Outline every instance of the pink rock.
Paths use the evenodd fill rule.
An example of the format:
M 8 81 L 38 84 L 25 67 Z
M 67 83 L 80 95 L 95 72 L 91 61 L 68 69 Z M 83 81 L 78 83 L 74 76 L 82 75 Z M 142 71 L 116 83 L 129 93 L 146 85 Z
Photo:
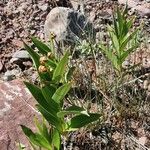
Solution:
M 141 14 L 143 16 L 148 16 L 149 18 L 150 14 L 150 8 L 147 6 L 149 6 L 148 3 L 144 3 L 146 4 L 142 3 L 138 2 L 140 1 L 134 0 L 128 0 L 127 3 L 128 7 L 131 8 L 132 8 L 138 11 L 140 15 Z M 125 0 L 119 0 L 117 1 L 121 4 L 124 4 L 125 6 L 126 2 Z
M 14 150 L 18 149 L 16 145 L 16 143 L 20 143 L 19 142 L 27 146 L 27 149 L 29 149 L 29 145 L 28 141 L 26 137 L 22 131 L 20 127 L 20 124 L 23 124 L 32 128 L 33 129 L 34 129 L 33 122 L 33 117 L 36 113 L 33 108 L 35 103 L 31 95 L 27 89 L 24 85 L 22 81 L 16 80 L 14 80 L 10 82 L 4 82 L 0 83 L 0 150 L 12 149 Z
M 143 5 L 139 5 L 134 8 L 143 16 L 150 16 L 150 9 L 146 7 Z
M 119 0 L 117 1 L 121 4 L 126 4 L 126 1 L 129 7 L 133 7 L 137 6 L 138 3 L 136 1 L 132 0 L 127 0 L 129 1 L 123 0 Z

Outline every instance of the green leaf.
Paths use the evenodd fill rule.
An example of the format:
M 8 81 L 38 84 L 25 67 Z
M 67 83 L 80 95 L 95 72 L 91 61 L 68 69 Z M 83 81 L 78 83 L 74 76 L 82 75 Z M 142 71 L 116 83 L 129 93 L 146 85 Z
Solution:
M 52 105 L 49 104 L 45 99 L 42 93 L 41 89 L 34 85 L 28 82 L 24 82 L 24 83 L 29 90 L 32 94 L 33 96 L 40 105 L 52 114 L 54 115 L 58 112 L 58 108 L 56 106 Z
M 99 47 L 100 49 L 101 47 L 101 50 L 105 53 L 106 57 L 110 60 L 108 61 L 111 61 L 112 65 L 116 68 L 115 69 L 119 70 L 120 69 L 118 65 L 118 59 L 116 55 L 115 57 L 115 53 L 114 55 L 111 49 L 110 50 L 101 44 Z
M 58 88 L 52 97 L 53 100 L 58 103 L 61 104 L 62 101 L 66 95 L 69 91 L 71 87 L 71 83 L 67 83 Z
M 60 150 L 61 138 L 59 133 L 57 129 L 54 129 L 53 133 L 52 142 L 52 143 L 54 147 L 54 149 L 59 150 Z
M 137 29 L 129 35 L 125 36 L 121 44 L 120 49 L 123 49 L 121 50 L 125 49 L 125 48 L 129 42 L 129 41 L 133 40 L 139 30 L 139 28 Z
M 54 69 L 56 68 L 57 64 L 53 61 L 49 59 L 48 61 L 47 59 L 46 65 Z
M 49 142 L 50 135 L 49 137 L 48 128 L 46 126 L 44 118 L 41 124 L 35 116 L 34 120 L 35 124 L 41 135 L 47 139 Z
M 45 44 L 36 38 L 34 37 L 30 38 L 32 39 L 32 41 L 38 49 L 41 54 L 43 54 L 47 55 L 48 52 L 51 52 L 50 48 Z
M 64 74 L 65 69 L 69 59 L 69 52 L 66 52 L 64 56 L 59 62 L 57 65 L 56 69 L 54 70 L 53 77 L 52 79 L 54 80 L 58 79 L 56 80 L 60 79 L 61 79 L 61 78 Z
M 41 80 L 45 80 L 50 81 L 51 80 L 48 73 L 39 73 L 38 69 L 40 65 L 39 58 L 40 60 L 40 56 L 30 47 L 25 43 L 24 42 L 24 46 L 26 50 L 27 50 L 31 57 L 34 63 L 39 75 L 40 79 Z
M 118 39 L 119 39 L 119 35 L 118 30 L 117 22 L 114 15 L 113 14 L 113 19 L 114 25 L 115 33 Z
M 38 120 L 37 117 L 34 117 L 34 123 L 36 126 L 39 132 L 42 134 L 43 130 L 41 125 Z
M 70 81 L 73 75 L 73 73 L 75 69 L 75 67 L 71 67 L 67 73 L 65 74 L 65 78 L 66 82 Z
M 45 86 L 41 88 L 42 93 L 44 97 L 49 105 L 53 106 L 54 109 L 55 107 L 55 112 L 58 112 L 59 111 L 59 107 L 58 103 L 55 102 L 52 98 L 52 97 L 56 91 L 56 88 L 53 86 L 49 85 L 45 85 Z
M 126 23 L 128 30 L 132 27 L 133 23 L 134 23 L 135 17 L 132 18 Z
M 119 27 L 118 25 L 119 29 L 119 31 L 120 37 L 122 35 L 123 23 L 124 22 L 123 17 L 121 14 L 121 13 L 118 7 L 117 8 L 117 17 L 118 23 Z
M 126 0 L 126 5 L 123 11 L 123 16 L 127 15 L 128 13 L 128 7 L 127 2 Z
M 55 126 L 58 130 L 62 130 L 61 126 L 61 122 L 59 118 L 57 117 L 58 116 L 51 113 L 39 105 L 37 105 L 38 110 L 39 110 L 44 117 L 51 125 Z
M 112 43 L 115 50 L 118 54 L 119 55 L 120 54 L 119 49 L 119 42 L 117 37 L 114 33 L 114 31 L 111 26 L 108 25 L 108 30 Z
M 25 43 L 24 42 L 24 46 L 26 50 L 27 50 L 31 57 L 35 65 L 37 70 L 38 70 L 38 69 L 40 65 L 40 61 L 39 63 L 40 56 L 30 47 Z
M 52 150 L 50 145 L 48 141 L 41 135 L 37 133 L 33 133 L 32 130 L 23 125 L 21 125 L 21 127 L 25 135 L 29 138 L 30 142 L 31 142 L 36 145 L 47 149 L 50 150 Z
M 121 59 L 120 57 L 122 64 L 128 56 L 134 51 L 135 51 L 138 46 L 138 44 L 135 45 L 127 50 L 125 51 L 124 52 L 121 56 Z
M 65 116 L 65 115 L 76 114 L 76 115 L 79 114 L 77 115 L 82 114 L 89 116 L 88 112 L 83 108 L 81 107 L 79 107 L 75 105 L 72 106 L 63 111 L 58 112 L 57 115 L 57 116 L 61 118 Z
M 68 124 L 69 124 L 69 128 L 72 128 L 70 129 L 75 128 L 80 128 L 88 124 L 98 120 L 100 118 L 100 114 L 89 113 L 89 116 L 85 115 L 82 114 L 74 117 L 70 120 Z

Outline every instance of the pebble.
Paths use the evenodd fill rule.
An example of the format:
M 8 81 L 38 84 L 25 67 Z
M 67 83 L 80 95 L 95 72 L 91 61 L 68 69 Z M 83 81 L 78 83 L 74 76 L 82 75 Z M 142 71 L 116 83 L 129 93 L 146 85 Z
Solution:
M 15 69 L 11 70 L 7 70 L 4 75 L 3 78 L 4 81 L 10 81 L 16 78 L 16 76 L 19 76 L 20 72 L 19 70 Z
M 46 11 L 48 8 L 48 4 L 47 3 L 45 4 L 38 4 L 38 8 L 42 10 L 42 11 Z
M 148 86 L 148 92 L 150 92 L 150 83 Z
M 143 87 L 146 91 L 148 88 L 148 84 L 149 84 L 148 80 L 145 80 L 143 83 Z
M 0 73 L 2 71 L 3 67 L 3 65 L 1 61 L 0 62 Z
M 34 35 L 36 32 L 36 30 L 31 30 L 30 33 L 32 35 Z
M 21 51 L 17 51 L 13 54 L 12 58 L 26 59 L 30 59 L 30 57 L 27 51 L 25 50 L 19 50 Z
M 146 2 L 150 3 L 150 0 L 146 0 Z

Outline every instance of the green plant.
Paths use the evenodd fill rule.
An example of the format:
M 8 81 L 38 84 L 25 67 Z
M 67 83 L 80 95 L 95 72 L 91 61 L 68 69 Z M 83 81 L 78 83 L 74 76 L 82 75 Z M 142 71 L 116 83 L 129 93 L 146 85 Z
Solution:
M 39 75 L 40 81 L 38 86 L 35 85 L 28 82 L 24 82 L 26 86 L 34 97 L 38 104 L 36 106 L 38 110 L 44 118 L 41 125 L 36 119 L 35 123 L 39 131 L 35 133 L 29 128 L 23 125 L 21 125 L 23 131 L 28 138 L 33 148 L 39 147 L 44 149 L 53 150 L 53 149 L 58 150 L 60 149 L 61 141 L 61 135 L 63 138 L 67 138 L 67 133 L 71 131 L 77 130 L 79 128 L 83 127 L 88 124 L 99 119 L 100 114 L 95 113 L 91 113 L 82 107 L 77 106 L 71 103 L 68 107 L 65 106 L 64 101 L 68 93 L 71 88 L 71 79 L 73 71 L 73 68 L 69 68 L 68 64 L 69 58 L 69 54 L 67 51 L 61 59 L 56 58 L 49 47 L 42 42 L 37 39 L 33 37 L 32 40 L 35 45 L 38 49 L 39 53 L 36 52 L 24 42 L 25 47 L 29 53 L 32 58 Z M 47 120 L 48 124 L 44 121 Z
M 108 29 L 109 36 L 111 41 L 107 46 L 105 46 L 102 44 L 99 46 L 106 56 L 111 62 L 118 76 L 122 76 L 122 73 L 126 72 L 123 66 L 123 63 L 130 54 L 135 51 L 139 44 L 137 40 L 138 33 L 140 28 L 133 30 L 132 27 L 134 23 L 135 17 L 134 17 L 130 19 L 127 18 L 127 5 L 123 11 L 120 11 L 118 7 L 116 13 L 114 13 L 113 18 L 113 24 L 112 26 L 108 25 L 107 29 Z

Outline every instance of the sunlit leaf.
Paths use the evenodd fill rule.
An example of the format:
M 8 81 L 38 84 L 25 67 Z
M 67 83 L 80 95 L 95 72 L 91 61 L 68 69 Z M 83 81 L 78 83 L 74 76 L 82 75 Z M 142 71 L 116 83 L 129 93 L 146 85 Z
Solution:
M 45 44 L 36 38 L 34 37 L 31 38 L 33 42 L 38 49 L 41 54 L 45 54 L 45 55 L 49 52 L 51 52 L 50 48 Z
M 88 112 L 84 109 L 84 108 L 73 105 L 73 106 L 70 107 L 64 110 L 57 113 L 57 116 L 61 118 L 65 116 L 66 115 L 75 114 L 76 115 L 83 114 L 89 116 Z
M 52 97 L 52 99 L 56 102 L 60 104 L 66 95 L 69 91 L 71 87 L 71 83 L 67 83 L 58 88 Z
M 100 114 L 95 114 L 89 113 L 89 116 L 81 114 L 81 115 L 76 116 L 72 118 L 68 124 L 69 124 L 69 128 L 80 128 L 86 125 L 88 125 L 88 124 L 98 120 L 100 118 Z
M 36 145 L 47 149 L 48 150 L 52 150 L 50 145 L 48 141 L 41 135 L 37 133 L 33 133 L 32 130 L 23 125 L 21 125 L 21 127 L 26 136 L 29 138 L 30 142 L 31 142 Z
M 53 79 L 54 80 L 59 79 L 63 76 L 66 68 L 66 66 L 68 62 L 69 57 L 69 53 L 67 51 L 66 53 L 63 57 L 59 62 L 57 65 L 56 69 L 54 71 L 52 80 Z

